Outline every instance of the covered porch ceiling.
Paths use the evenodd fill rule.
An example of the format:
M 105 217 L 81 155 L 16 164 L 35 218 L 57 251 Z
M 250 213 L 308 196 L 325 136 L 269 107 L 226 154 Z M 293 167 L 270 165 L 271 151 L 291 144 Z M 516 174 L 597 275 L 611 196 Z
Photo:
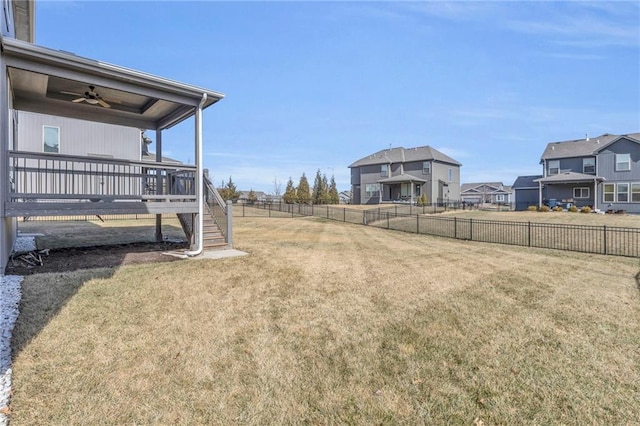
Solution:
M 221 93 L 159 77 L 138 71 L 82 57 L 66 52 L 49 49 L 15 39 L 4 38 L 2 42 L 4 62 L 11 85 L 13 109 L 152 130 L 163 130 L 171 127 L 194 115 L 200 103 L 204 109 L 225 97 Z

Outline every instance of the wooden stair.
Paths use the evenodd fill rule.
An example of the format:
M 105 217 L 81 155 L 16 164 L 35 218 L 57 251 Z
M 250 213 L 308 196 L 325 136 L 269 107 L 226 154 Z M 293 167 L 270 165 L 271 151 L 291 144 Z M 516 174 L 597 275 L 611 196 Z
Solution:
M 218 225 L 210 215 L 205 214 L 203 220 L 203 250 L 218 249 L 223 248 L 227 246 L 225 239 Z

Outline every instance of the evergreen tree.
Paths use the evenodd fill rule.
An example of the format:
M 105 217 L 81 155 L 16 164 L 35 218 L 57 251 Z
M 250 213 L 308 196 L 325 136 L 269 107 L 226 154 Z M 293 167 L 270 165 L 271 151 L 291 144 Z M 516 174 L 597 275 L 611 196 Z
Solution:
M 323 174 L 322 177 L 321 192 L 320 196 L 323 204 L 330 204 L 329 187 L 328 181 L 326 175 L 326 174 Z
M 329 189 L 328 194 L 329 192 L 329 203 L 332 204 L 339 204 L 340 199 L 339 198 L 339 194 L 337 188 L 337 187 L 334 176 L 332 175 Z
M 314 182 L 312 194 L 312 200 L 314 204 L 323 204 L 327 202 L 327 181 L 326 176 L 321 175 L 320 169 L 318 169 Z
M 224 179 L 222 182 L 222 187 L 219 191 L 220 195 L 225 201 L 230 200 L 234 202 L 237 201 L 241 194 L 237 189 L 230 175 L 229 181 L 225 184 Z
M 309 185 L 306 175 L 303 173 L 300 179 L 299 184 L 297 188 L 297 199 L 298 203 L 303 204 L 309 204 L 311 201 L 311 197 Z
M 296 188 L 295 188 L 291 177 L 290 177 L 287 183 L 284 195 L 283 196 L 283 201 L 288 204 L 292 204 L 297 202 L 297 197 Z
M 247 200 L 250 205 L 253 205 L 257 200 L 257 195 L 253 190 L 252 188 L 251 188 L 248 194 Z

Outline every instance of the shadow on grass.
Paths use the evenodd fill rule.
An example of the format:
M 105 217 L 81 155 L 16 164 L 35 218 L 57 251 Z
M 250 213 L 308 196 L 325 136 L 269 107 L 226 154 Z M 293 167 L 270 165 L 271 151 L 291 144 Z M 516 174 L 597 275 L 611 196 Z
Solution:
M 120 265 L 175 261 L 179 258 L 162 255 L 163 252 L 184 249 L 188 247 L 187 241 L 155 243 L 149 236 L 154 234 L 154 229 L 147 226 L 113 226 L 104 228 L 98 225 L 87 222 L 63 223 L 45 223 L 41 222 L 29 227 L 24 226 L 22 231 L 46 234 L 37 238 L 37 246 L 39 250 L 50 248 L 49 255 L 42 254 L 42 265 L 32 265 L 17 263 L 7 265 L 7 274 L 24 276 L 19 313 L 12 335 L 12 352 L 14 358 L 35 338 L 75 295 L 84 284 L 93 279 L 111 278 Z M 179 235 L 180 229 L 170 225 L 163 227 L 163 233 L 167 232 L 172 237 Z
M 19 308 L 20 312 L 12 334 L 12 350 L 14 359 L 60 311 L 85 283 L 92 279 L 108 278 L 112 276 L 115 270 L 114 268 L 85 270 L 68 273 L 49 273 L 26 276 L 22 284 L 22 296 Z

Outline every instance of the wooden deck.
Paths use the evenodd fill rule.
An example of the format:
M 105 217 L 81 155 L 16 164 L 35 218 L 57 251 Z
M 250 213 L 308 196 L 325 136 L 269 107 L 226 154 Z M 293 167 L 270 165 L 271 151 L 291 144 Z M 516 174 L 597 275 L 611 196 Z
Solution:
M 195 185 L 196 166 L 63 155 L 56 154 L 10 151 L 10 177 L 7 181 L 9 195 L 4 207 L 7 216 L 56 216 L 80 214 L 137 214 L 198 213 L 198 206 Z

